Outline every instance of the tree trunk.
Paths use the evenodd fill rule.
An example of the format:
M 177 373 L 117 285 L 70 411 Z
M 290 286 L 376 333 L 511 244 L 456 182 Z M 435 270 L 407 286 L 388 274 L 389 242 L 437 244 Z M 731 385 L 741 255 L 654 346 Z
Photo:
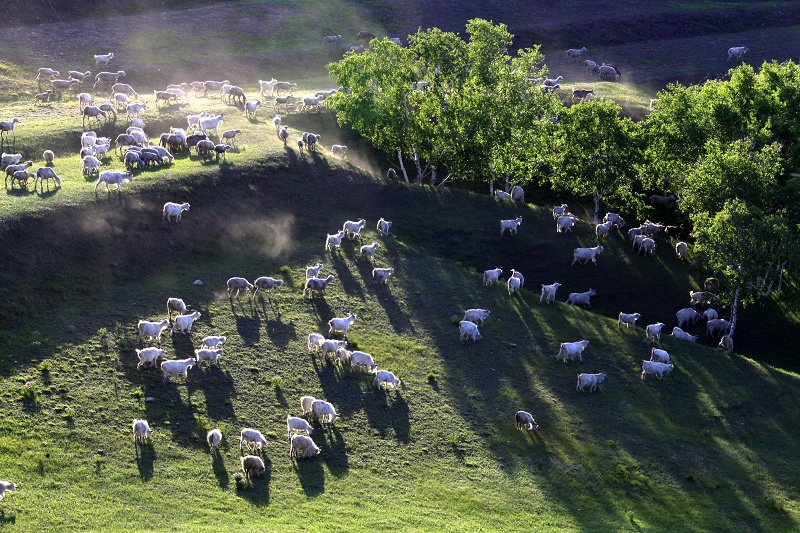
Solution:
M 431 173 L 430 184 L 431 186 L 435 186 L 437 177 L 436 176 L 436 170 L 433 166 L 431 169 Z
M 601 196 L 596 192 L 594 192 L 593 197 L 595 206 L 594 215 L 594 223 L 597 224 L 599 219 L 600 205 Z
M 421 186 L 422 183 L 422 171 L 421 166 L 417 152 L 415 146 L 413 146 L 413 158 L 417 171 L 417 178 L 416 183 Z
M 490 182 L 489 185 L 489 190 L 490 196 L 494 197 L 494 190 L 493 183 Z
M 400 148 L 397 149 L 399 163 L 402 173 L 405 179 L 405 181 L 408 185 L 409 181 L 408 177 L 403 161 L 402 156 L 402 152 Z
M 732 339 L 734 334 L 738 316 L 738 306 L 740 291 L 738 287 L 735 292 L 734 299 L 731 308 L 731 321 L 729 330 L 728 334 Z
M 509 181 L 510 175 L 509 177 L 510 172 L 511 171 L 507 170 L 505 176 L 505 187 L 504 191 L 508 193 L 510 189 L 510 185 Z
M 787 263 L 787 261 L 784 261 L 780 266 L 779 282 L 778 287 L 776 291 L 779 295 L 781 293 L 783 280 L 784 270 Z

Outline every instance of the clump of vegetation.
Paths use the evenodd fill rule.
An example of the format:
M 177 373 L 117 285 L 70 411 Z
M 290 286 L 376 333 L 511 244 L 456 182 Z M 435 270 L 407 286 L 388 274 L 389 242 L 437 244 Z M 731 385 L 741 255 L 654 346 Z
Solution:
M 252 488 L 252 482 L 241 472 L 235 472 L 234 477 L 235 483 L 237 490 L 248 490 Z
M 39 371 L 44 374 L 49 373 L 51 368 L 51 362 L 49 361 L 42 361 L 38 366 Z
M 769 509 L 780 512 L 785 512 L 785 505 L 782 499 L 774 496 L 769 496 L 764 499 L 764 505 Z
M 431 382 L 435 382 L 437 379 L 437 375 L 433 372 L 429 372 L 427 375 L 427 380 Z
M 282 385 L 283 379 L 281 376 L 276 376 L 271 377 L 271 383 L 274 388 L 278 388 Z
M 33 382 L 26 382 L 20 389 L 20 393 L 21 397 L 25 400 L 33 401 L 38 403 L 39 399 L 39 394 L 37 385 Z

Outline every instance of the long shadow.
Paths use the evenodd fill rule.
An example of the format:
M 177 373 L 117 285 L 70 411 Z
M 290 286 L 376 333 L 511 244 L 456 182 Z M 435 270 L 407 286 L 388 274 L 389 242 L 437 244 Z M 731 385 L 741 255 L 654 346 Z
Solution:
M 212 455 L 212 468 L 220 488 L 227 489 L 230 483 L 227 468 L 226 470 L 224 459 L 218 451 Z
M 214 366 L 193 369 L 190 374 L 190 378 L 187 384 L 190 398 L 194 391 L 202 390 L 205 398 L 208 417 L 213 420 L 228 420 L 234 418 L 234 409 L 232 399 L 237 396 L 234 381 L 229 371 L 225 370 L 225 366 L 235 364 L 234 362 L 226 359 L 224 352 L 220 357 L 221 369 Z
M 324 470 L 320 461 L 317 457 L 293 461 L 293 468 L 299 480 L 304 493 L 308 497 L 316 497 L 323 493 L 325 489 L 325 481 Z
M 329 439 L 329 446 L 322 451 L 320 455 L 327 466 L 332 475 L 339 478 L 347 474 L 349 470 L 349 462 L 346 450 L 346 444 L 342 435 L 334 423 L 327 430 L 327 435 Z
M 154 462 L 157 456 L 152 443 L 146 443 L 142 445 L 135 444 L 135 450 L 137 466 L 141 480 L 145 482 L 149 481 L 152 478 L 154 470 Z
M 5 509 L 0 509 L 0 524 L 15 524 L 16 520 L 16 513 L 6 513 Z
M 360 282 L 353 275 L 347 262 L 341 255 L 342 251 L 340 249 L 339 252 L 331 254 L 331 260 L 336 273 L 336 282 L 340 283 L 343 291 L 350 296 L 357 296 L 360 300 L 365 301 L 365 296 Z M 343 240 L 342 247 L 347 247 L 348 243 Z
M 390 428 L 396 439 L 403 443 L 408 443 L 410 439 L 410 431 L 409 408 L 407 403 L 398 390 L 389 392 L 373 389 L 369 393 L 364 393 L 363 406 L 370 426 L 378 430 L 382 438 L 387 437 Z
M 244 490 L 237 488 L 237 494 L 250 503 L 257 506 L 262 506 L 269 505 L 270 501 L 270 487 L 272 468 L 272 462 L 262 453 L 261 457 L 264 462 L 265 468 L 264 473 L 259 476 L 252 479 L 252 486 L 248 489 Z
M 250 316 L 236 314 L 234 310 L 234 312 L 237 331 L 246 345 L 252 345 L 259 342 L 261 335 L 261 320 L 257 312 L 255 312 Z

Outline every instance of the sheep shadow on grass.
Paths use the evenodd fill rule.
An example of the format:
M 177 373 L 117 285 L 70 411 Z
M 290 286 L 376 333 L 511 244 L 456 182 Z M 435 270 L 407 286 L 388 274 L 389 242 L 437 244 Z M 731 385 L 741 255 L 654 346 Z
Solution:
M 364 396 L 364 410 L 370 425 L 379 431 L 381 438 L 385 437 L 390 427 L 398 441 L 405 443 L 410 442 L 409 406 L 398 390 L 391 392 L 385 392 L 377 389 L 373 394 Z
M 326 433 L 329 438 L 330 445 L 320 453 L 331 474 L 338 478 L 344 476 L 349 470 L 349 462 L 346 450 L 346 445 L 341 433 L 336 426 L 332 424 L 326 428 Z
M 234 382 L 229 372 L 220 369 L 215 366 L 211 366 L 202 370 L 198 369 L 192 372 L 192 378 L 187 385 L 190 397 L 195 390 L 202 390 L 205 398 L 207 415 L 213 420 L 224 420 L 234 418 L 234 410 L 232 402 L 232 398 L 236 396 Z M 224 352 L 221 359 L 224 366 Z
M 7 514 L 5 510 L 0 509 L 0 524 L 15 524 L 16 520 L 16 513 Z
M 212 468 L 220 488 L 227 489 L 230 483 L 228 471 L 226 469 L 224 460 L 218 450 L 212 457 Z
M 292 461 L 294 470 L 297 475 L 304 493 L 308 497 L 317 497 L 325 491 L 324 475 L 324 471 L 318 455 L 317 457 Z M 321 453 L 325 453 L 324 449 Z
M 264 454 L 260 454 L 265 466 L 265 471 L 259 476 L 253 476 L 251 487 L 247 489 L 240 489 L 237 485 L 237 495 L 254 505 L 259 506 L 269 505 L 270 497 L 270 487 L 272 464 L 268 457 Z
M 234 313 L 237 331 L 247 347 L 248 346 L 253 345 L 259 342 L 260 338 L 261 320 L 256 312 L 253 316 L 237 315 Z
M 397 333 L 401 333 L 405 332 L 416 333 L 415 329 L 409 317 L 403 312 L 391 290 L 387 284 L 378 284 L 374 286 L 375 296 L 381 307 L 383 307 L 391 325 Z M 391 283 L 388 279 L 386 283 Z M 369 276 L 371 279 L 371 270 Z
M 142 481 L 147 482 L 153 477 L 154 467 L 154 462 L 157 456 L 154 448 L 151 443 L 141 444 L 134 444 L 137 465 L 140 477 Z
M 331 258 L 336 274 L 336 280 L 341 286 L 345 293 L 351 296 L 356 296 L 362 301 L 366 300 L 365 295 L 362 289 L 361 284 L 353 275 L 344 258 L 338 253 L 333 253 Z M 343 238 L 343 244 L 345 242 Z

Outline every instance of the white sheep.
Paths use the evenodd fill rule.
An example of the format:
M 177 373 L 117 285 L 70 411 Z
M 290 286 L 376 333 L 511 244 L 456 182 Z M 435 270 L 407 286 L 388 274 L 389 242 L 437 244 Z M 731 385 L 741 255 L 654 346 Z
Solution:
M 388 277 L 394 274 L 394 268 L 374 268 L 372 272 L 373 283 L 378 284 L 385 284 Z
M 312 418 L 322 424 L 326 424 L 333 423 L 340 415 L 335 410 L 334 406 L 326 401 L 317 399 L 312 402 L 311 410 Z
M 255 429 L 249 428 L 243 428 L 240 433 L 240 451 L 243 445 L 250 451 L 262 450 L 267 445 L 267 441 L 261 432 Z
M 674 327 L 671 335 L 679 339 L 684 340 L 691 342 L 696 342 L 698 337 L 690 334 L 684 331 L 679 327 Z
M 319 263 L 315 266 L 310 266 L 306 267 L 306 279 L 312 278 L 313 277 L 317 277 L 323 266 L 323 264 Z
M 131 172 L 101 171 L 97 182 L 94 188 L 95 193 L 98 186 L 104 182 L 107 192 L 110 192 L 109 184 L 117 185 L 115 190 L 120 191 L 122 182 L 127 181 L 133 182 L 133 177 Z
M 223 113 L 213 117 L 205 117 L 199 119 L 199 129 L 203 132 L 207 134 L 209 130 L 213 130 L 216 133 L 219 125 L 224 119 Z
M 615 67 L 610 65 L 602 64 L 598 69 L 598 73 L 601 78 L 605 80 L 612 81 L 618 81 L 621 75 L 619 70 Z
M 623 324 L 625 324 L 627 330 L 630 324 L 635 328 L 635 324 L 637 320 L 641 317 L 640 313 L 632 313 L 632 314 L 620 312 L 618 320 L 618 328 Z
M 371 354 L 360 351 L 354 351 L 350 353 L 351 372 L 358 368 L 363 368 L 371 373 L 376 371 L 377 367 Z
M 176 315 L 180 315 L 186 312 L 188 307 L 182 299 L 173 297 L 169 297 L 167 301 L 168 318 L 171 322 L 173 311 Z
M 17 486 L 15 483 L 4 480 L 0 480 L 0 501 L 4 500 L 4 492 L 11 492 L 16 490 Z
M 325 339 L 320 348 L 320 358 L 327 359 L 329 353 L 336 354 L 340 348 L 346 348 L 347 344 L 346 340 Z
M 344 145 L 341 145 L 335 144 L 331 146 L 331 151 L 334 156 L 343 157 L 345 158 L 348 147 Z
M 593 75 L 598 73 L 599 71 L 599 66 L 595 61 L 589 60 L 584 60 L 585 67 L 588 74 Z
M 660 362 L 643 360 L 642 363 L 642 368 L 641 379 L 644 381 L 647 375 L 655 375 L 659 380 L 663 378 L 663 374 L 671 372 L 674 368 L 674 365 Z
M 722 319 L 717 318 L 715 319 L 708 320 L 707 325 L 707 336 L 709 337 L 720 333 L 724 334 L 727 333 L 731 325 L 729 321 Z
M 502 268 L 496 267 L 497 268 L 484 271 L 483 280 L 483 286 L 491 286 L 495 282 L 499 282 L 499 277 L 503 272 Z
M 192 368 L 196 364 L 196 360 L 193 358 L 185 358 L 187 359 L 182 359 L 163 361 L 162 362 L 160 367 L 162 371 L 163 380 L 165 383 L 169 376 L 175 376 L 182 375 L 184 379 L 188 379 L 188 369 Z
M 568 213 L 568 205 L 566 204 L 562 204 L 559 206 L 555 206 L 553 209 L 553 219 L 557 221 L 559 217 L 564 215 Z
M 169 223 L 173 217 L 176 222 L 180 222 L 182 217 L 182 212 L 190 209 L 190 203 L 180 203 L 168 202 L 164 204 L 162 212 L 162 219 L 166 219 Z
M 580 247 L 575 249 L 574 252 L 572 266 L 579 260 L 582 264 L 586 264 L 590 259 L 596 266 L 596 256 L 604 251 L 603 245 L 597 245 L 599 246 L 588 248 L 584 248 Z
M 202 339 L 201 344 L 201 348 L 215 348 L 225 343 L 227 340 L 225 336 L 207 336 Z
M 649 237 L 644 237 L 641 242 L 640 249 L 639 247 L 639 252 L 643 252 L 646 254 L 655 255 L 656 245 L 655 240 Z
M 48 167 L 39 167 L 36 171 L 36 177 L 34 187 L 34 191 L 41 182 L 42 186 L 42 191 L 45 182 L 47 182 L 49 189 L 49 180 L 53 180 L 54 185 L 61 186 L 61 179 L 55 172 L 52 168 Z
M 613 226 L 619 229 L 624 228 L 626 224 L 625 220 L 621 216 L 617 214 L 612 212 L 608 212 L 605 216 L 603 220 L 605 222 L 611 222 Z
M 219 369 L 219 357 L 224 352 L 221 348 L 219 349 L 199 349 L 194 351 L 198 367 L 201 368 L 201 364 L 203 361 L 207 361 L 209 367 L 213 362 Z
M 686 242 L 679 241 L 675 247 L 676 256 L 680 261 L 686 258 L 688 254 L 688 246 Z
M 585 387 L 589 385 L 589 393 L 593 392 L 597 389 L 599 384 L 605 380 L 606 376 L 604 373 L 593 374 L 581 373 L 578 377 L 577 385 L 576 386 L 576 390 L 583 392 L 585 391 Z
M 317 399 L 311 396 L 303 396 L 300 400 L 302 415 L 305 417 L 312 412 L 312 408 L 313 402 Z
M 614 224 L 610 221 L 602 223 L 596 225 L 596 236 L 598 240 L 604 237 L 608 236 Z
M 262 100 L 258 100 L 254 101 L 249 101 L 244 104 L 245 117 L 255 119 L 256 117 L 257 110 L 262 104 Z
M 690 291 L 690 305 L 694 308 L 698 304 L 705 305 L 709 305 L 714 303 L 719 298 L 714 294 L 708 291 Z
M 596 295 L 596 291 L 592 288 L 590 288 L 589 291 L 581 293 L 570 293 L 566 301 L 567 304 L 574 305 L 582 304 L 586 307 L 590 306 L 590 297 Z
M 384 387 L 387 392 L 390 385 L 392 389 L 396 389 L 402 383 L 400 379 L 395 376 L 392 372 L 385 370 L 380 370 L 376 372 L 375 377 L 373 381 L 373 386 L 377 386 L 379 388 Z
M 659 322 L 657 323 L 648 325 L 646 328 L 646 335 L 647 339 L 653 342 L 660 340 L 661 331 L 666 324 Z
M 156 367 L 158 359 L 164 357 L 166 353 L 165 351 L 156 347 L 148 347 L 150 348 L 136 349 L 137 356 L 139 360 L 137 365 L 137 369 L 148 366 Z
M 515 278 L 519 279 L 519 287 L 520 289 L 524 288 L 525 279 L 522 273 L 513 269 L 511 269 L 511 276 Z
M 114 56 L 113 52 L 109 52 L 108 54 L 96 55 L 93 56 L 97 66 L 101 65 L 107 66 L 110 61 Z
M 328 321 L 329 329 L 329 336 L 340 332 L 345 338 L 350 327 L 356 320 L 357 316 L 355 313 L 351 313 L 348 317 L 344 318 L 334 318 Z
M 511 194 L 506 192 L 499 189 L 497 189 L 496 191 L 495 189 L 495 194 L 496 198 L 501 199 L 511 200 Z
M 720 318 L 719 317 L 718 313 L 716 310 L 712 308 L 708 308 L 702 313 L 705 318 L 709 321 Z
M 305 419 L 298 417 L 294 417 L 290 415 L 287 415 L 287 437 L 291 438 L 293 431 L 299 431 L 309 435 L 313 432 L 313 428 Z
M 512 276 L 507 279 L 507 284 L 509 296 L 513 295 L 515 292 L 519 294 L 521 286 L 521 283 L 519 278 Z
M 341 35 L 330 35 L 324 37 L 324 43 L 327 44 L 335 44 L 341 37 Z
M 274 77 L 273 79 L 267 81 L 265 80 L 259 80 L 258 82 L 260 89 L 260 95 L 263 96 L 266 91 L 269 91 L 271 97 L 274 93 L 274 86 L 277 81 Z
M 242 133 L 240 129 L 234 129 L 230 130 L 223 131 L 222 138 L 222 142 L 227 142 L 230 146 L 235 147 L 235 140 L 237 135 Z M 185 133 L 183 141 L 185 142 Z
M 481 339 L 481 335 L 476 324 L 472 322 L 463 320 L 459 322 L 460 341 L 461 339 L 462 343 L 465 339 L 469 338 L 475 341 Z
M 14 125 L 19 122 L 19 118 L 15 118 L 10 121 L 0 121 L 0 140 L 2 140 L 4 134 L 7 141 L 9 137 L 7 132 L 11 132 L 12 140 L 15 139 Z
M 10 154 L 3 152 L 1 158 L 2 163 L 0 168 L 5 168 L 10 165 L 14 165 L 19 164 L 22 159 L 23 155 L 18 153 L 16 154 Z
M 540 304 L 544 299 L 548 305 L 555 300 L 557 290 L 562 285 L 559 283 L 554 283 L 549 285 L 543 284 L 541 285 L 541 289 Z
M 539 427 L 538 423 L 529 412 L 523 411 L 518 411 L 515 415 L 515 419 L 516 429 L 520 431 L 526 430 L 531 431 L 535 430 Z
M 388 236 L 390 229 L 392 225 L 392 221 L 388 221 L 381 217 L 378 221 L 377 226 L 377 231 L 383 236 Z
M 156 339 L 156 341 L 160 343 L 161 332 L 169 326 L 169 321 L 165 319 L 159 322 L 152 322 L 141 320 L 138 322 L 137 327 L 139 333 L 137 341 L 140 342 L 146 338 L 147 340 Z
M 360 247 L 360 259 L 364 259 L 372 261 L 374 260 L 374 255 L 379 246 L 379 242 L 374 242 L 370 245 L 364 245 Z
M 280 132 L 282 119 L 280 115 L 276 115 L 273 119 L 273 125 L 275 126 L 276 132 L 276 133 Z
M 253 475 L 257 476 L 261 475 L 266 469 L 263 461 L 260 456 L 248 455 L 240 458 L 242 469 L 247 480 L 251 479 Z
M 463 320 L 466 321 L 472 322 L 476 324 L 482 325 L 486 318 L 490 315 L 490 311 L 485 309 L 469 309 L 465 311 Z
M 253 283 L 255 290 L 253 294 L 253 297 L 257 296 L 258 292 L 263 290 L 271 293 L 275 291 L 278 287 L 282 287 L 285 281 L 267 276 L 263 276 L 256 279 Z
M 351 221 L 349 220 L 344 223 L 342 231 L 347 235 L 350 240 L 354 240 L 357 236 L 360 241 L 361 237 L 360 231 L 365 227 L 366 223 L 365 219 L 360 219 L 357 221 Z
M 522 202 L 524 202 L 524 191 L 522 187 L 518 185 L 516 185 L 511 188 L 510 192 L 512 200 Z
M 328 278 L 311 278 L 307 279 L 304 288 L 303 295 L 305 298 L 307 291 L 310 298 L 313 298 L 314 291 L 320 292 L 324 295 L 326 292 L 327 287 L 329 283 L 335 280 L 335 278 L 332 274 L 326 277 Z
M 583 53 L 587 51 L 586 47 L 581 47 L 583 48 L 577 49 L 572 48 L 565 51 L 570 61 L 573 60 L 577 59 L 581 57 Z
M 721 337 L 718 347 L 725 349 L 729 354 L 733 353 L 734 348 L 732 336 L 726 334 Z
M 46 164 L 52 164 L 54 160 L 55 156 L 54 152 L 51 150 L 44 150 L 43 155 L 42 157 Z
M 147 421 L 143 419 L 134 419 L 132 426 L 132 428 L 134 443 L 144 444 L 145 440 L 150 440 L 152 436 L 152 432 Z
M 215 428 L 211 430 L 207 433 L 207 441 L 209 445 L 210 453 L 214 454 L 218 449 L 222 439 L 222 435 L 220 430 Z
M 564 233 L 567 231 L 571 232 L 573 227 L 577 221 L 577 217 L 570 215 L 563 215 L 558 217 L 557 222 L 557 228 L 556 226 L 557 233 Z
M 191 328 L 194 322 L 201 317 L 201 312 L 195 311 L 190 314 L 177 316 L 173 325 L 173 332 L 180 332 L 184 334 L 191 333 Z
M 333 251 L 333 250 L 341 247 L 342 238 L 344 237 L 346 231 L 340 231 L 335 234 L 327 234 L 325 246 L 325 251 Z
M 561 343 L 559 351 L 556 356 L 556 360 L 562 359 L 566 363 L 568 358 L 573 361 L 577 357 L 580 362 L 583 362 L 582 357 L 582 353 L 588 345 L 589 341 L 584 339 L 580 341 Z
M 704 316 L 702 315 L 695 310 L 691 308 L 684 308 L 676 312 L 676 317 L 678 322 L 678 326 L 682 328 L 686 324 L 690 323 L 694 324 Z
M 736 46 L 728 49 L 728 60 L 735 58 L 740 60 L 742 57 L 748 50 L 747 46 Z
M 518 231 L 518 228 L 521 224 L 522 220 L 522 216 L 519 216 L 515 219 L 504 219 L 500 220 L 500 234 L 502 237 L 504 233 L 507 229 L 511 235 L 516 235 Z
M 309 436 L 296 434 L 291 436 L 290 441 L 290 457 L 297 459 L 310 458 L 318 454 L 322 451 Z
M 50 68 L 39 68 L 36 80 L 39 81 L 41 77 L 51 78 L 60 76 L 60 71 L 55 70 Z
M 254 286 L 248 281 L 244 278 L 240 277 L 232 277 L 227 280 L 226 287 L 230 299 L 234 290 L 236 290 L 236 297 L 238 298 L 241 290 L 244 289 L 248 293 L 252 295 L 254 290 Z
M 651 359 L 649 360 L 664 363 L 670 363 L 670 356 L 668 352 L 664 350 L 653 347 L 651 350 Z

